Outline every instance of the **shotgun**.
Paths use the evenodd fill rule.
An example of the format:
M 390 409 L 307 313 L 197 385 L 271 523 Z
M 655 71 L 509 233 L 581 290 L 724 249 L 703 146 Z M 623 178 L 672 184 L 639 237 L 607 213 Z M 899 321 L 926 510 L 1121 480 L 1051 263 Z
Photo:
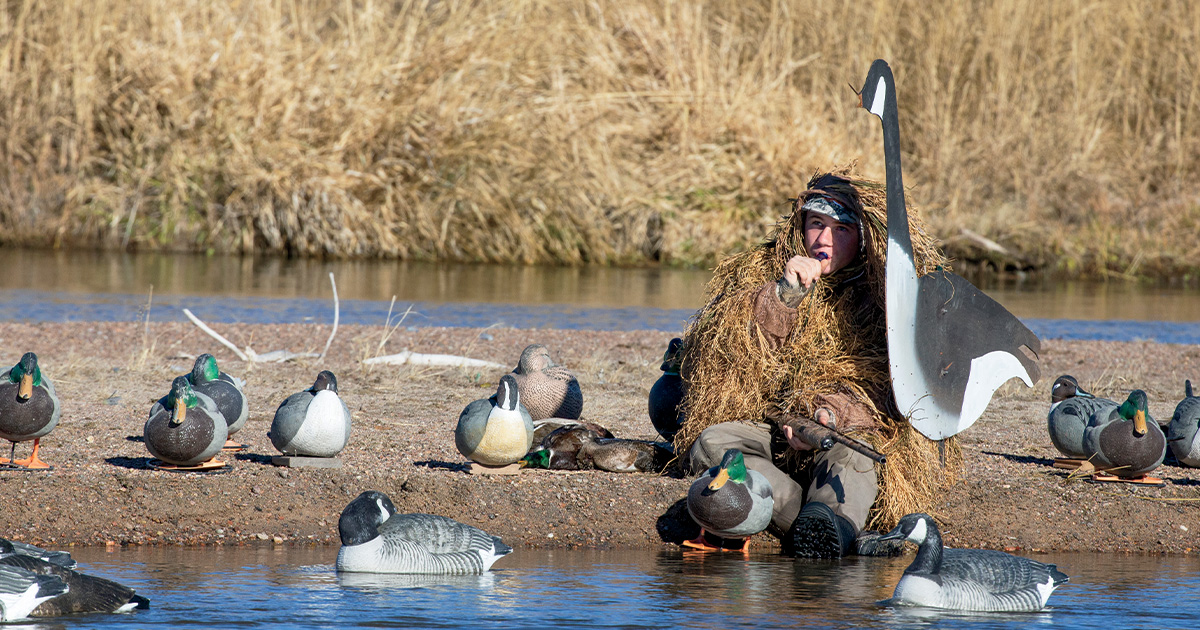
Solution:
M 813 420 L 784 410 L 777 405 L 770 408 L 764 417 L 780 426 L 786 425 L 791 427 L 795 435 L 805 442 L 821 450 L 829 450 L 836 444 L 841 444 L 881 464 L 886 463 L 886 456 L 876 451 L 872 448 Z

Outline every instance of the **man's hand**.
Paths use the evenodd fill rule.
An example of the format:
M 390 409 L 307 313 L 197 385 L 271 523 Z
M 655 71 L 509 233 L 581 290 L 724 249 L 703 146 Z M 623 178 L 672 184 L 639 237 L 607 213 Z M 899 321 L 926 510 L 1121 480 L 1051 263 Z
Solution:
M 807 443 L 794 433 L 792 427 L 786 424 L 782 427 L 782 431 L 790 447 L 798 451 L 805 451 L 814 450 L 816 446 Z M 820 424 L 831 429 L 835 429 L 836 425 L 831 412 L 829 409 L 822 407 L 817 410 L 813 419 Z
M 815 259 L 802 256 L 793 256 L 786 264 L 784 270 L 784 279 L 794 286 L 811 287 L 814 281 L 822 275 L 822 262 Z

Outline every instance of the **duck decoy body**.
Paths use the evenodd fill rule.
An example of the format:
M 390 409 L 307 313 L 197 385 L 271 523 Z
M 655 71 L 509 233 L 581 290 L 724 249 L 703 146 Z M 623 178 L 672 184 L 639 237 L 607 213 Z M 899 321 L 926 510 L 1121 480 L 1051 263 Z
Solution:
M 683 412 L 678 408 L 685 395 L 683 380 L 680 375 L 682 340 L 674 337 L 669 343 L 660 368 L 663 373 L 651 388 L 648 401 L 649 416 L 655 429 L 664 440 L 671 441 L 683 423 Z
M 523 350 L 517 366 L 512 372 L 520 391 L 521 399 L 533 421 L 549 418 L 579 419 L 581 415 L 583 406 L 583 397 L 578 381 L 573 373 L 565 367 L 554 363 L 547 348 L 539 344 L 533 344 Z
M 689 514 L 704 530 L 724 538 L 744 538 L 763 531 L 771 522 L 774 505 L 773 493 L 769 482 L 762 474 L 746 468 L 742 452 L 737 449 L 728 449 L 725 453 L 720 464 L 711 468 L 692 483 L 687 494 L 686 503 Z
M 311 387 L 290 396 L 281 403 L 274 416 L 268 435 L 276 449 L 285 454 L 315 457 L 333 457 L 342 451 L 347 444 L 351 433 L 351 414 L 339 395 L 336 376 L 331 371 L 321 371 Z
M 7 622 L 25 619 L 43 602 L 67 592 L 68 587 L 64 581 L 55 576 L 38 574 L 22 568 L 0 564 L 0 622 Z
M 910 514 L 901 518 L 897 526 L 879 540 L 908 540 L 918 545 L 917 554 L 895 587 L 892 603 L 952 610 L 991 612 L 1028 612 L 1042 610 L 1054 590 L 1070 579 L 1055 566 L 993 550 L 945 549 L 936 524 L 927 514 Z
M 1097 397 L 1083 389 L 1074 377 L 1064 374 L 1056 380 L 1051 388 L 1052 402 L 1047 418 L 1048 433 L 1055 448 L 1068 457 L 1086 459 L 1090 458 L 1092 454 L 1083 444 L 1084 432 L 1092 417 L 1100 413 L 1107 420 L 1110 412 L 1121 405 L 1115 401 Z
M 885 160 L 888 243 L 885 272 L 888 349 L 894 395 L 899 408 L 921 434 L 938 441 L 968 428 L 983 412 L 998 386 L 1016 376 L 1031 388 L 1041 375 L 1036 361 L 1025 354 L 1023 347 L 1036 357 L 1040 351 L 1040 340 L 1006 309 L 962 277 L 942 269 L 917 277 L 903 187 L 896 89 L 892 72 L 885 60 L 874 60 L 860 94 L 860 105 L 882 121 Z
M 209 353 L 198 356 L 188 377 L 194 391 L 204 394 L 211 398 L 227 423 L 228 433 L 231 436 L 243 428 L 248 418 L 248 404 L 244 394 L 244 381 L 219 370 L 216 359 Z
M 543 468 L 555 470 L 579 470 L 580 466 L 577 457 L 581 447 L 603 437 L 597 428 L 602 429 L 610 438 L 612 434 L 597 425 L 571 422 L 553 430 L 539 441 L 535 439 L 536 444 L 522 459 L 526 466 L 532 468 Z M 535 426 L 535 438 L 540 428 L 547 422 Z
M 455 445 L 462 455 L 479 464 L 486 466 L 504 466 L 516 462 L 528 453 L 533 441 L 534 427 L 529 413 L 522 404 L 516 380 L 512 374 L 506 374 L 501 378 L 496 392 L 491 398 L 472 401 L 461 413 L 455 431 Z
M 74 566 L 74 561 L 65 552 L 50 552 L 34 547 L 27 553 L 5 553 L 5 547 L 14 548 L 9 541 L 0 540 L 0 566 L 17 568 L 42 576 L 54 577 L 65 583 L 67 590 L 40 603 L 27 615 L 31 617 L 51 617 L 79 613 L 105 613 L 126 612 L 136 609 L 147 609 L 150 601 L 139 595 L 132 589 L 113 581 L 82 573 L 62 565 L 67 564 Z M 59 555 L 65 555 L 69 562 L 62 562 Z M 46 556 L 55 559 L 47 561 Z
M 227 440 L 228 426 L 211 398 L 193 390 L 187 376 L 180 376 L 173 380 L 171 392 L 153 405 L 143 430 L 145 446 L 153 456 L 164 462 L 180 466 L 192 466 L 212 459 L 222 448 Z
M 15 465 L 31 468 L 48 468 L 38 457 L 39 439 L 57 427 L 61 414 L 61 405 L 52 384 L 41 371 L 36 354 L 27 351 L 17 364 L 0 374 L 0 436 L 12 443 L 9 459 L 0 461 L 10 461 Z M 25 460 L 13 460 L 17 442 L 34 440 L 33 453 Z
M 1180 463 L 1193 467 L 1200 467 L 1200 430 L 1200 397 L 1194 396 L 1190 380 L 1185 380 L 1185 397 L 1176 407 L 1168 428 L 1167 440 L 1172 452 Z
M 499 539 L 479 529 L 442 516 L 423 514 L 399 514 L 388 496 L 378 491 L 368 491 L 361 494 L 347 505 L 339 520 L 339 532 L 342 544 L 335 566 L 339 572 L 359 572 L 425 574 L 478 574 L 488 571 L 495 561 L 513 550 Z
M 1133 390 L 1125 402 L 1105 413 L 1101 412 L 1094 414 L 1084 432 L 1084 449 L 1093 454 L 1092 461 L 1096 468 L 1124 478 L 1138 477 L 1155 469 L 1164 461 L 1166 450 L 1166 437 L 1158 424 L 1147 414 L 1147 396 L 1143 390 Z
M 662 472 L 674 457 L 673 451 L 664 444 L 650 441 L 613 438 L 598 438 L 581 444 L 576 455 L 576 462 L 579 469 L 597 469 L 609 472 L 629 473 L 634 472 Z

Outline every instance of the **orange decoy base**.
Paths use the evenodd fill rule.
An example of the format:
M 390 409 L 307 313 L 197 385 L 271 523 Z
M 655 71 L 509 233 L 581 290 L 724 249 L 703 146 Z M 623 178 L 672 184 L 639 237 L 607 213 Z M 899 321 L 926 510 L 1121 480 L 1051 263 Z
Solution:
M 680 544 L 687 549 L 692 549 L 704 552 L 727 551 L 739 551 L 745 554 L 749 554 L 750 546 L 750 538 L 723 538 L 708 534 L 705 530 L 701 529 L 700 533 L 696 538 L 684 541 Z

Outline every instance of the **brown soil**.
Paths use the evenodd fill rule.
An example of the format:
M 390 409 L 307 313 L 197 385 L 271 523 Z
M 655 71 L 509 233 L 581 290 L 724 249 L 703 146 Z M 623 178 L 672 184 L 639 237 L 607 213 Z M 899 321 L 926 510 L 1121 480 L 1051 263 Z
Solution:
M 0 472 L 0 535 L 49 546 L 76 544 L 338 544 L 337 521 L 342 508 L 363 489 L 386 491 L 401 510 L 443 514 L 484 528 L 516 546 L 650 547 L 677 540 L 689 523 L 678 511 L 689 482 L 679 477 L 597 472 L 526 471 L 511 477 L 471 476 L 453 445 L 452 432 L 462 407 L 472 400 L 490 395 L 501 371 L 363 365 L 363 358 L 407 348 L 420 352 L 460 354 L 513 366 L 524 345 L 541 342 L 578 375 L 585 394 L 585 418 L 606 426 L 619 437 L 654 438 L 645 403 L 669 335 L 664 333 L 494 329 L 397 329 L 380 352 L 384 328 L 343 326 L 322 365 L 311 359 L 279 364 L 245 364 L 190 324 L 141 325 L 124 323 L 24 324 L 0 323 L 0 363 L 11 366 L 25 350 L 35 351 L 64 404 L 61 424 L 42 441 L 42 456 L 55 467 L 47 473 Z M 1032 390 L 1013 384 L 1003 387 L 978 423 L 962 435 L 965 469 L 935 509 L 949 545 L 1006 549 L 1196 553 L 1193 540 L 1200 527 L 1200 470 L 1165 465 L 1156 472 L 1167 482 L 1162 488 L 1071 481 L 1049 465 L 1056 454 L 1044 430 L 1051 382 L 1066 372 L 1100 395 L 1118 396 L 1137 386 L 1149 393 L 1152 416 L 1167 421 L 1182 394 L 1184 378 L 1200 381 L 1200 347 L 1142 343 L 1070 342 L 1047 340 L 1041 364 L 1044 377 Z M 237 437 L 250 451 L 231 457 L 232 471 L 209 477 L 154 471 L 139 436 L 149 407 L 202 351 L 215 354 L 224 370 L 247 380 L 251 419 Z M 266 436 L 275 408 L 285 396 L 310 386 L 318 369 L 332 369 L 354 418 L 354 432 L 339 469 L 285 469 L 269 464 L 276 453 Z M 216 329 L 241 347 L 320 352 L 330 328 L 316 325 L 217 325 Z M 29 444 L 20 444 L 17 456 L 28 454 Z

